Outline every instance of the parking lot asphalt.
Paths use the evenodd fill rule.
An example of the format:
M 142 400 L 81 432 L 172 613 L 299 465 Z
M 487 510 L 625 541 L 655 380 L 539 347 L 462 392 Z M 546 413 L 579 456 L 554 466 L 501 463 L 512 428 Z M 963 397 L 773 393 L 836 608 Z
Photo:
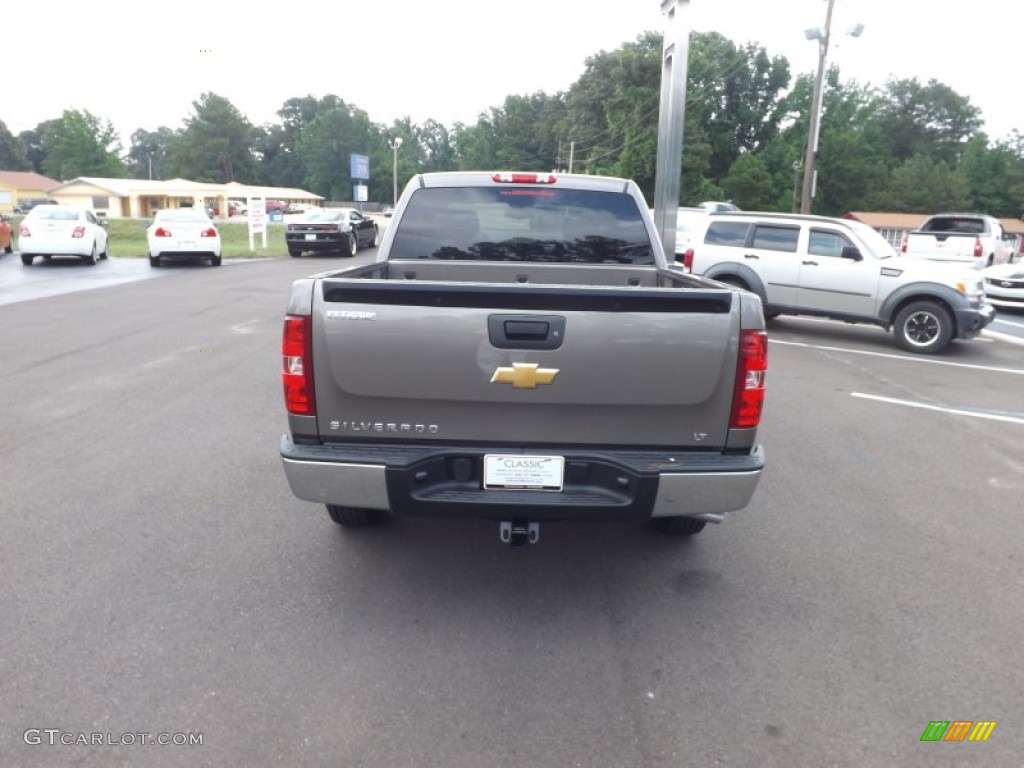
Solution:
M 280 326 L 292 279 L 374 257 L 366 251 L 353 261 L 331 256 L 253 261 L 230 269 L 183 266 L 146 279 L 0 305 L 0 395 L 5 437 L 0 474 L 0 766 L 380 766 L 559 766 L 1011 766 L 1024 754 L 1024 647 L 1024 515 L 1024 365 L 1019 347 L 997 337 L 956 344 L 940 357 L 909 356 L 878 328 L 781 318 L 770 326 L 768 397 L 761 431 L 768 466 L 750 507 L 689 541 L 664 538 L 640 525 L 544 525 L 538 545 L 520 552 L 499 544 L 497 526 L 486 522 L 402 521 L 363 531 L 341 531 L 319 506 L 294 499 L 281 470 L 277 444 L 286 427 L 280 383 Z M 998 723 L 986 743 L 921 743 L 922 733 L 933 720 L 990 720 Z M 118 744 L 35 744 L 25 734 L 44 729 L 123 740 Z M 123 744 L 127 733 L 202 734 L 201 746 Z

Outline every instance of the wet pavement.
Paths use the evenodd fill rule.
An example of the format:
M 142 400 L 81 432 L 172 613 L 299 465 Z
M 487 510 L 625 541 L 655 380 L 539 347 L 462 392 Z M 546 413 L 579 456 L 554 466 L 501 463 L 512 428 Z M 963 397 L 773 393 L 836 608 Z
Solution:
M 49 262 L 37 257 L 31 266 L 23 265 L 17 252 L 9 254 L 0 254 L 0 305 L 3 305 L 143 280 L 160 278 L 184 269 L 209 269 L 206 264 L 194 265 L 190 264 L 170 265 L 152 268 L 146 258 L 110 258 L 98 261 L 94 267 L 74 258 L 52 258 Z M 257 261 L 259 259 L 225 259 L 222 266 L 231 266 Z

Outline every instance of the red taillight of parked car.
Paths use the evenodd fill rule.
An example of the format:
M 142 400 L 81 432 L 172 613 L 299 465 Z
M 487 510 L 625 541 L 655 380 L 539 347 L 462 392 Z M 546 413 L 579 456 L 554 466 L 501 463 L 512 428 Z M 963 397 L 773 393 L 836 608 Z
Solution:
M 167 229 L 162 227 L 158 227 L 154 232 L 154 236 L 159 237 L 171 237 L 172 235 L 171 231 Z
M 765 382 L 767 366 L 767 334 L 762 330 L 743 330 L 741 333 L 736 381 L 729 428 L 743 429 L 757 427 L 761 418 L 765 393 Z
M 85 233 L 85 229 L 84 225 L 79 225 L 73 230 L 72 237 L 75 238 L 80 238 L 84 237 Z
M 201 232 L 201 237 L 205 238 L 210 237 L 218 237 L 217 229 L 211 227 L 206 229 Z
M 691 248 L 685 251 L 683 255 L 682 262 L 684 267 L 687 272 L 692 272 L 692 268 L 694 259 L 694 250 Z
M 316 416 L 312 361 L 312 324 L 310 316 L 287 315 L 284 324 L 282 347 L 283 365 L 282 376 L 285 402 L 288 412 L 295 415 Z
M 19 236 L 32 236 L 28 227 L 24 225 L 20 225 L 19 230 Z
M 982 243 L 980 238 L 976 237 L 974 246 L 973 253 L 974 258 L 981 258 L 983 254 L 983 250 Z

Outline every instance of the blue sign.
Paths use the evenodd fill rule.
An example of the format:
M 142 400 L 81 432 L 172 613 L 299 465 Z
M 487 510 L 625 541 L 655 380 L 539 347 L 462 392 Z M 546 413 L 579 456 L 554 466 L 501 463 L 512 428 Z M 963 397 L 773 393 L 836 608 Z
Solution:
M 367 180 L 370 178 L 369 169 L 369 157 L 353 153 L 350 155 L 351 163 L 351 169 L 350 176 L 354 179 L 363 179 Z

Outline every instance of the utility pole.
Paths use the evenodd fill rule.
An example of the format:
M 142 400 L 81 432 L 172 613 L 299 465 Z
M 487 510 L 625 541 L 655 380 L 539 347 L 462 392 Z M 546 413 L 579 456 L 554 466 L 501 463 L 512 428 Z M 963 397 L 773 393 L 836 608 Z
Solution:
M 807 214 L 811 212 L 811 205 L 816 183 L 816 158 L 820 128 L 820 118 L 826 61 L 831 30 L 831 22 L 835 0 L 827 0 L 827 7 L 824 31 L 816 30 L 816 36 L 811 38 L 810 31 L 807 33 L 809 38 L 818 40 L 819 56 L 811 108 L 807 146 L 804 162 L 804 173 L 801 204 L 801 213 Z

